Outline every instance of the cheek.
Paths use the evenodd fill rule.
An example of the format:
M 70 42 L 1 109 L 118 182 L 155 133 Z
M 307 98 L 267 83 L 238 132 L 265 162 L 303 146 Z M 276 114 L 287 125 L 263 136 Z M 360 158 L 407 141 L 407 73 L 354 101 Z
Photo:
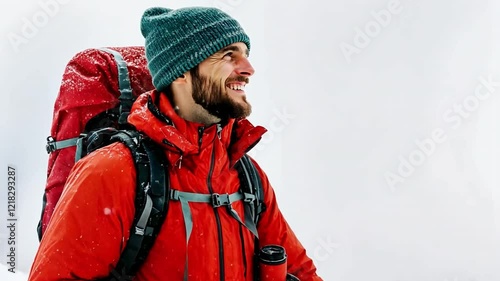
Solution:
M 234 67 L 231 64 L 227 63 L 223 65 L 217 70 L 219 71 L 215 71 L 214 75 L 217 75 L 214 77 L 217 77 L 223 80 L 224 81 L 226 81 L 228 77 L 230 77 L 233 71 L 234 71 Z
M 223 71 L 224 75 L 226 78 L 227 79 L 229 77 L 234 76 L 231 74 L 233 74 L 235 69 L 233 68 L 235 67 L 230 66 L 226 67 Z

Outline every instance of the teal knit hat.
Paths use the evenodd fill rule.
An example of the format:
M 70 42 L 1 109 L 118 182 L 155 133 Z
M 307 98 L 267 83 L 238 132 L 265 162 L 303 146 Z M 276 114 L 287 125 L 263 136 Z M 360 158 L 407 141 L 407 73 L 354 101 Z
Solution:
M 238 42 L 244 42 L 250 50 L 250 42 L 249 38 L 237 21 L 219 9 L 207 7 L 191 7 L 174 10 L 166 8 L 154 7 L 145 11 L 141 20 L 141 31 L 145 39 L 145 46 L 146 56 L 155 88 L 160 91 L 164 90 L 177 78 L 187 71 L 193 68 L 207 58 L 226 46 Z

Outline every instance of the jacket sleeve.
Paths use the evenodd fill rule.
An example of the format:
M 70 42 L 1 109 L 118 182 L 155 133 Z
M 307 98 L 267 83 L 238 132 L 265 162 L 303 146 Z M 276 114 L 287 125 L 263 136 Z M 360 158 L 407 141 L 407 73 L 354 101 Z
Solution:
M 135 170 L 128 149 L 117 143 L 97 151 L 87 156 L 76 163 L 69 176 L 64 190 L 45 233 L 41 241 L 30 272 L 29 281 L 80 280 L 95 280 L 108 276 L 116 264 L 124 247 L 124 241 L 128 241 L 129 230 L 134 214 L 135 178 Z
M 264 195 L 264 202 L 266 209 L 261 215 L 257 228 L 258 230 L 260 247 L 272 244 L 280 245 L 285 248 L 287 255 L 287 268 L 288 272 L 296 276 L 302 281 L 323 281 L 316 273 L 316 268 L 311 258 L 307 254 L 305 249 L 300 242 L 285 219 L 278 206 L 275 193 L 266 175 L 254 160 L 253 161 L 258 170 L 262 180 Z

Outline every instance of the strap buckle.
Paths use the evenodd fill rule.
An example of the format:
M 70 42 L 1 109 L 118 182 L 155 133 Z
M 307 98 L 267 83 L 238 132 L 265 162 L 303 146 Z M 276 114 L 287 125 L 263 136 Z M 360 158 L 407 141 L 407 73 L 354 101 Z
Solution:
M 252 203 L 254 202 L 256 198 L 255 195 L 249 193 L 243 192 L 242 191 L 243 195 L 243 201 L 246 203 Z
M 136 226 L 135 229 L 135 234 L 137 235 L 144 236 L 145 232 L 145 229 L 138 226 Z
M 46 148 L 47 153 L 49 154 L 54 151 L 56 150 L 56 141 L 52 136 L 48 136 L 50 137 L 47 137 L 47 141 Z
M 179 191 L 174 189 L 170 189 L 169 192 L 169 199 L 178 201 L 180 200 L 179 195 Z
M 214 193 L 210 196 L 212 196 L 212 206 L 215 208 L 222 206 L 232 205 L 231 204 L 229 194 L 222 194 Z

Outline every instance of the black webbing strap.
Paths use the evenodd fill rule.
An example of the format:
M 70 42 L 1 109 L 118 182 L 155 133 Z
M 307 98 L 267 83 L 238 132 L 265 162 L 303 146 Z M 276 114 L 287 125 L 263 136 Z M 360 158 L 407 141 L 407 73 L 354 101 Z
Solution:
M 128 69 L 127 64 L 120 53 L 114 50 L 107 48 L 100 48 L 100 50 L 104 51 L 113 55 L 117 66 L 118 72 L 118 84 L 120 93 L 119 102 L 120 100 L 119 115 L 118 123 L 121 125 L 127 124 L 127 118 L 130 112 L 132 105 L 134 101 Z

